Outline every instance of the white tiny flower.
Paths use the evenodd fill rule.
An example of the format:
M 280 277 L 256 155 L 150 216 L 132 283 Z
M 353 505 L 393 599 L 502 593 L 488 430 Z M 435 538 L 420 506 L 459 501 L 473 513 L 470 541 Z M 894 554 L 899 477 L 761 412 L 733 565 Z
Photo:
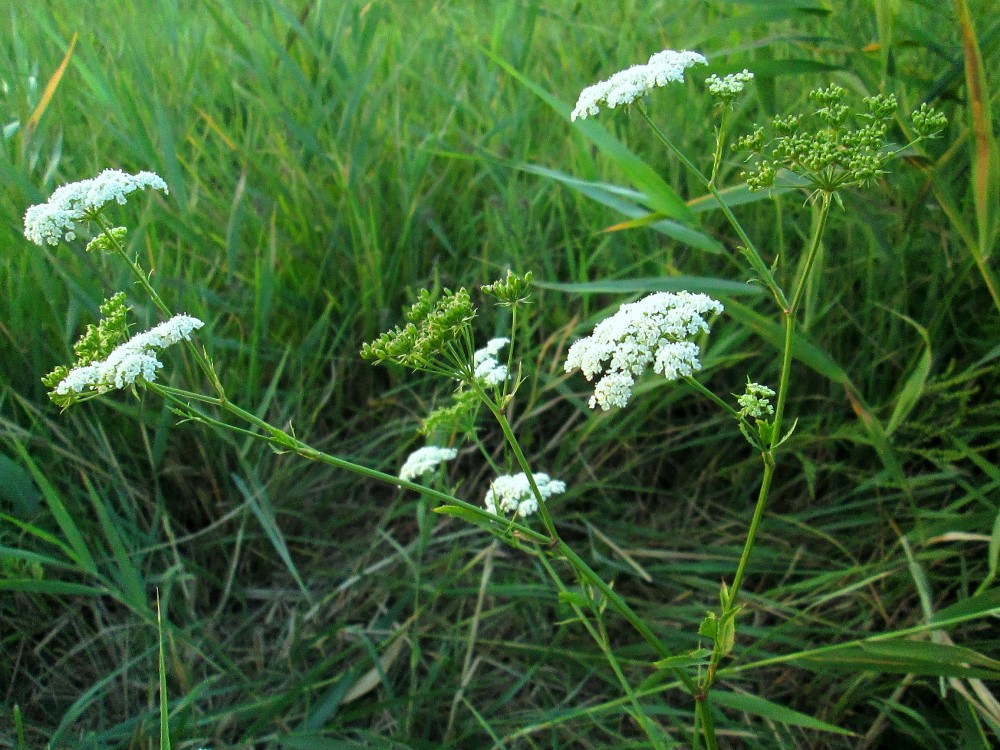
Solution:
M 53 392 L 57 394 L 81 393 L 89 389 L 99 393 L 114 389 L 123 389 L 139 381 L 154 382 L 156 378 L 156 371 L 163 366 L 155 355 L 159 350 L 180 341 L 189 339 L 192 332 L 204 325 L 202 321 L 187 315 L 179 315 L 147 331 L 137 334 L 117 347 L 102 361 L 96 361 L 76 367 L 69 371 L 64 379 L 57 384 Z
M 425 446 L 411 453 L 407 458 L 400 470 L 400 478 L 408 481 L 412 481 L 417 478 L 436 469 L 442 463 L 454 459 L 458 453 L 457 449 L 445 448 L 434 446 Z
M 623 407 L 629 402 L 636 379 L 648 366 L 671 381 L 700 371 L 699 349 L 690 339 L 699 333 L 709 331 L 705 315 L 722 313 L 722 305 L 706 295 L 685 292 L 675 293 L 660 292 L 633 303 L 623 304 L 617 313 L 596 326 L 592 335 L 575 342 L 570 348 L 565 365 L 566 373 L 579 368 L 589 381 L 601 374 L 590 401 L 590 407 L 608 410 L 613 406 Z
M 723 99 L 731 99 L 744 90 L 745 84 L 754 78 L 754 74 L 745 69 L 741 72 L 727 75 L 721 78 L 716 75 L 712 75 L 707 78 L 705 83 L 708 90 L 711 94 Z
M 137 190 L 148 188 L 169 192 L 166 183 L 155 173 L 143 171 L 133 175 L 109 168 L 96 177 L 68 184 L 56 189 L 46 203 L 28 207 L 24 217 L 24 233 L 26 238 L 38 245 L 56 245 L 61 240 L 72 241 L 76 236 L 76 224 L 82 219 L 98 212 L 107 204 L 113 201 L 119 204 L 124 204 L 128 195 Z
M 538 510 L 538 503 L 526 475 L 522 472 L 515 475 L 504 475 L 496 478 L 487 492 L 484 501 L 486 509 L 498 515 L 513 512 L 522 517 L 532 514 Z M 546 473 L 535 473 L 533 477 L 543 500 L 548 500 L 552 495 L 564 493 L 567 487 L 563 481 L 553 479 Z
M 485 347 L 476 351 L 473 358 L 476 379 L 485 385 L 494 387 L 500 385 L 506 380 L 508 373 L 507 366 L 499 363 L 496 356 L 503 347 L 509 343 L 509 338 L 496 338 L 489 341 Z
M 598 114 L 602 103 L 613 109 L 619 105 L 627 105 L 655 88 L 664 86 L 671 82 L 682 82 L 685 69 L 696 64 L 707 64 L 707 60 L 697 52 L 683 51 L 664 50 L 651 56 L 645 65 L 635 65 L 583 90 L 571 115 L 571 121 Z

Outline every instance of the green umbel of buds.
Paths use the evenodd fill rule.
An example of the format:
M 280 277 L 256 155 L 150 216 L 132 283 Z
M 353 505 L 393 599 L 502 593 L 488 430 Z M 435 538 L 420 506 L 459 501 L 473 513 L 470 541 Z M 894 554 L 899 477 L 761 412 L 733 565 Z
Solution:
M 110 253 L 115 251 L 124 246 L 124 241 L 128 230 L 124 227 L 116 227 L 102 232 L 89 242 L 86 248 L 87 252 L 101 251 Z
M 120 292 L 102 302 L 99 308 L 103 318 L 97 325 L 89 324 L 84 333 L 74 345 L 75 362 L 72 367 L 79 367 L 106 359 L 113 350 L 128 337 L 127 314 L 130 308 L 125 305 L 125 294 Z M 42 378 L 42 382 L 51 389 L 64 380 L 71 368 L 64 366 L 59 366 Z
M 407 324 L 384 333 L 374 341 L 363 346 L 360 356 L 374 363 L 392 362 L 411 369 L 442 374 L 464 380 L 471 378 L 472 346 L 471 322 L 476 313 L 467 290 L 461 287 L 458 291 L 443 290 L 439 297 L 426 290 L 420 290 L 417 300 L 406 314 Z
M 772 139 L 768 140 L 764 129 L 758 127 L 751 134 L 738 139 L 733 149 L 751 152 L 750 166 L 742 174 L 752 191 L 772 187 L 781 169 L 800 175 L 814 190 L 832 193 L 844 187 L 863 187 L 872 184 L 884 171 L 884 167 L 899 151 L 886 148 L 886 137 L 897 107 L 896 98 L 890 94 L 864 98 L 861 109 L 855 112 L 844 102 L 846 91 L 838 85 L 812 91 L 808 97 L 817 107 L 810 115 L 776 116 L 771 122 Z M 913 114 L 914 128 L 920 138 L 929 137 L 946 125 L 944 116 L 925 106 Z
M 473 435 L 476 415 L 481 402 L 476 392 L 470 389 L 465 389 L 454 392 L 451 402 L 446 406 L 439 407 L 428 414 L 423 420 L 420 432 L 428 437 L 438 434 L 450 435 L 454 433 L 462 435 Z
M 498 304 L 509 307 L 526 302 L 530 294 L 530 287 L 533 275 L 530 271 L 521 276 L 514 274 L 508 270 L 506 278 L 481 286 L 483 292 L 498 299 Z
M 911 114 L 911 120 L 915 131 L 920 137 L 924 138 L 933 137 L 947 126 L 947 118 L 941 113 L 928 106 L 926 103 L 922 103 L 920 107 Z

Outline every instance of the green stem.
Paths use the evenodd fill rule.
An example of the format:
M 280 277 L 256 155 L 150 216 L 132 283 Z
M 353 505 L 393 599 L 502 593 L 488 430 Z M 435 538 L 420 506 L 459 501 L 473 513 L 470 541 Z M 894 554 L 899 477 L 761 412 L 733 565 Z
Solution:
M 357 474 L 405 489 L 409 489 L 448 505 L 460 507 L 491 523 L 495 523 L 497 519 L 495 515 L 451 495 L 320 451 L 262 420 L 225 399 L 201 394 L 155 383 L 148 383 L 147 387 L 180 407 L 182 411 L 194 418 L 221 428 L 255 437 L 277 447 L 311 460 L 315 460 Z M 194 401 L 218 407 L 257 428 L 260 432 L 249 431 L 210 417 L 193 408 L 188 401 Z M 531 541 L 546 544 L 550 542 L 549 537 L 521 524 L 511 521 L 504 520 L 503 529 Z
M 538 558 L 548 574 L 573 610 L 577 617 L 604 655 L 608 663 L 626 694 L 636 713 L 636 719 L 655 748 L 664 748 L 665 746 L 660 738 L 654 731 L 649 718 L 639 702 L 635 692 L 625 676 L 615 655 L 608 642 L 607 635 L 603 628 L 598 629 L 592 624 L 583 611 L 571 598 L 565 595 L 569 593 L 562 581 L 543 553 L 539 554 Z M 598 627 L 600 627 L 600 621 L 598 616 Z
M 711 400 L 731 416 L 738 420 L 742 420 L 740 413 L 721 398 L 698 381 L 692 377 L 684 375 L 683 379 L 688 385 Z
M 696 715 L 703 730 L 705 738 L 705 742 L 707 750 L 718 750 L 718 746 L 715 731 L 714 722 L 708 702 L 707 692 L 696 704 Z
M 719 125 L 716 131 L 716 144 L 713 156 L 712 169 L 708 184 L 714 187 L 720 164 L 721 166 L 723 144 L 725 135 L 726 116 L 728 112 L 728 106 L 724 105 L 722 111 Z
M 174 314 L 158 294 L 141 267 L 128 254 L 124 246 L 117 240 L 112 232 L 113 226 L 103 215 L 98 214 L 94 219 L 115 250 L 124 260 L 143 289 L 148 294 L 154 305 L 165 318 L 172 318 Z M 213 366 L 203 352 L 199 351 L 193 342 L 187 339 L 183 342 L 221 398 L 225 396 L 223 387 Z
M 497 421 L 521 468 L 528 480 L 539 506 L 539 513 L 550 536 L 549 542 L 586 581 L 602 592 L 609 603 L 647 642 L 657 653 L 660 658 L 667 658 L 673 655 L 642 618 L 581 558 L 560 538 L 550 514 L 536 484 L 528 462 L 508 421 L 503 413 L 484 392 L 480 391 L 480 396 Z M 674 668 L 673 673 L 693 695 L 697 687 L 695 681 L 683 671 Z
M 796 316 L 802 297 L 807 286 L 814 262 L 817 256 L 832 202 L 832 195 L 824 192 L 821 197 L 820 214 L 812 235 L 805 265 L 792 296 L 791 302 L 784 312 L 785 320 L 785 340 L 777 401 L 775 410 L 774 427 L 770 448 L 773 451 L 781 440 L 781 430 L 785 404 L 787 399 L 791 364 L 793 356 Z
M 777 401 L 770 445 L 762 454 L 764 471 L 758 497 L 736 572 L 723 609 L 729 611 L 735 606 L 745 577 L 750 558 L 768 499 L 776 467 L 775 453 L 782 439 L 781 434 L 783 415 L 789 389 L 795 337 L 796 314 L 811 273 L 825 227 L 831 204 L 832 195 L 823 192 L 821 199 L 820 214 L 812 235 L 801 277 L 797 281 L 790 305 L 784 311 L 785 335 Z M 706 694 L 713 681 L 722 656 L 716 641 L 711 660 L 711 665 L 704 687 Z
M 786 297 L 759 252 L 714 185 L 660 129 L 651 118 L 644 106 L 638 103 L 637 108 L 658 139 L 673 152 L 690 171 L 697 176 L 717 201 L 723 213 L 743 243 L 751 265 L 764 282 L 781 308 L 787 308 L 788 304 Z

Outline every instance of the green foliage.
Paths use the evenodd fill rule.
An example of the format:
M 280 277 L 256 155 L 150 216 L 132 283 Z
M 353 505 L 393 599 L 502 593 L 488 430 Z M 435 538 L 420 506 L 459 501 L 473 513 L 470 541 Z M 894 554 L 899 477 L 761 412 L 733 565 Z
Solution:
M 891 94 L 914 118 L 889 121 L 884 140 L 903 144 L 943 124 L 922 103 L 948 115 L 941 139 L 916 143 L 889 177 L 875 173 L 864 197 L 844 189 L 806 295 L 789 413 L 800 416 L 754 558 L 731 667 L 720 669 L 716 726 L 754 747 L 858 747 L 988 747 L 997 737 L 985 697 L 993 688 L 997 567 L 998 323 L 990 262 L 997 39 L 983 3 L 958 28 L 949 4 L 852 2 L 619 4 L 614 25 L 602 3 L 449 3 L 419 18 L 406 3 L 118 3 L 111 14 L 68 2 L 12 3 L 0 63 L 3 96 L 0 281 L 0 438 L 6 459 L 31 480 L 24 492 L 0 485 L 0 628 L 8 658 L 0 669 L 15 727 L 0 722 L 0 742 L 17 747 L 156 747 L 160 696 L 167 696 L 174 747 L 645 747 L 646 740 L 622 711 L 620 685 L 577 625 L 558 625 L 560 604 L 531 555 L 493 549 L 491 537 L 450 512 L 428 514 L 424 500 L 177 419 L 155 401 L 99 401 L 59 416 L 37 378 L 64 360 L 110 290 L 125 289 L 138 321 L 153 317 L 110 257 L 74 245 L 40 250 L 19 237 L 22 212 L 57 186 L 111 166 L 162 173 L 171 193 L 146 197 L 128 217 L 130 246 L 172 306 L 209 321 L 205 343 L 232 398 L 313 442 L 394 472 L 441 384 L 358 361 L 357 347 L 392 325 L 416 288 L 473 288 L 509 268 L 535 275 L 520 358 L 527 374 L 512 415 L 532 459 L 574 478 L 559 504 L 560 522 L 591 566 L 634 602 L 688 669 L 702 664 L 696 630 L 735 565 L 752 507 L 756 461 L 733 419 L 712 417 L 691 395 L 649 379 L 636 388 L 643 407 L 610 418 L 592 414 L 561 368 L 567 344 L 630 294 L 674 286 L 733 296 L 702 360 L 717 393 L 741 392 L 744 372 L 773 386 L 781 331 L 763 312 L 770 300 L 735 271 L 738 245 L 713 202 L 630 113 L 570 126 L 563 115 L 582 86 L 665 45 L 701 49 L 718 75 L 749 68 L 756 79 L 728 114 L 734 133 L 781 113 L 816 110 L 806 92 L 836 81 L 851 102 Z M 740 160 L 724 158 L 716 183 L 783 283 L 797 276 L 797 248 L 814 218 L 800 184 L 751 195 L 739 178 Z M 617 619 L 609 617 L 609 639 L 644 708 L 677 737 L 690 726 L 689 708 Z M 691 154 L 711 153 L 713 106 L 696 79 L 649 101 L 650 111 Z M 483 460 L 463 454 L 452 471 L 463 497 L 479 500 L 489 481 Z M 856 640 L 903 627 L 916 629 L 900 647 L 864 646 Z M 929 617 L 900 539 L 905 537 L 925 579 Z M 496 334 L 492 312 L 468 323 L 478 339 Z M 158 587 L 164 604 L 162 651 L 150 602 Z M 556 111 L 523 84 L 524 80 L 566 105 Z M 199 380 L 191 360 L 169 377 Z

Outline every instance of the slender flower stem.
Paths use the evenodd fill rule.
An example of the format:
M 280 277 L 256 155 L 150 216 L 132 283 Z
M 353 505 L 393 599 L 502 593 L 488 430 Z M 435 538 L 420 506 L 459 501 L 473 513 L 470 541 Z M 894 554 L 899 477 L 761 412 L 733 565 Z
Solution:
M 676 155 L 680 160 L 705 186 L 716 199 L 723 213 L 743 243 L 750 263 L 769 289 L 780 307 L 784 309 L 788 307 L 787 299 L 761 255 L 712 182 L 701 171 L 662 131 L 651 118 L 644 106 L 637 104 L 637 109 L 649 125 L 656 137 Z
M 148 387 L 179 407 L 181 411 L 192 418 L 221 428 L 255 437 L 274 446 L 297 454 L 307 459 L 314 460 L 373 479 L 405 489 L 409 489 L 447 505 L 455 506 L 472 513 L 481 519 L 495 524 L 498 518 L 481 508 L 448 494 L 326 453 L 314 448 L 225 399 L 201 394 L 156 383 L 146 383 Z M 209 416 L 191 406 L 190 401 L 202 403 L 218 407 L 257 428 L 258 432 L 247 430 Z M 529 540 L 543 544 L 549 543 L 549 537 L 521 524 L 503 519 L 503 529 Z
M 137 280 L 161 314 L 168 318 L 173 317 L 173 313 L 159 295 L 151 284 L 145 272 L 128 254 L 125 248 L 113 234 L 111 224 L 102 214 L 98 214 L 94 219 L 119 256 L 124 260 Z M 221 398 L 225 397 L 223 387 L 213 366 L 203 352 L 199 351 L 196 345 L 188 339 L 184 339 L 184 343 Z
M 654 730 L 649 718 L 639 702 L 635 692 L 625 676 L 618 661 L 608 641 L 606 633 L 601 625 L 599 616 L 596 617 L 598 624 L 596 628 L 578 604 L 569 597 L 565 598 L 577 617 L 601 651 L 626 694 L 636 713 L 636 719 L 655 748 L 665 748 L 662 739 Z M 544 554 L 539 554 L 538 558 L 548 574 L 559 590 L 561 594 L 565 595 L 569 593 L 561 579 Z
M 559 536 L 552 519 L 535 481 L 528 462 L 505 415 L 485 392 L 480 391 L 480 396 L 497 421 L 519 465 L 526 476 L 538 503 L 539 513 L 550 536 L 549 543 L 563 556 L 582 578 L 599 590 L 604 595 L 608 602 L 647 642 L 657 653 L 660 658 L 668 658 L 673 654 L 656 635 L 645 621 L 581 558 Z M 683 671 L 674 668 L 673 673 L 693 695 L 697 687 L 693 679 Z
M 717 395 L 694 378 L 690 376 L 683 376 L 684 382 L 697 391 L 708 398 L 725 411 L 738 420 L 742 419 L 739 412 Z
M 713 155 L 712 170 L 708 181 L 708 185 L 715 186 L 719 168 L 721 164 L 723 147 L 725 135 L 726 117 L 728 110 L 728 106 L 724 106 L 721 115 L 719 125 L 716 131 L 716 147 Z
M 820 215 L 813 232 L 805 264 L 792 296 L 792 301 L 785 311 L 785 340 L 780 380 L 773 424 L 774 428 L 770 448 L 772 452 L 781 440 L 781 430 L 785 404 L 787 399 L 791 364 L 793 356 L 796 316 L 801 300 L 808 283 L 825 228 L 832 202 L 832 194 L 824 192 L 821 196 Z

